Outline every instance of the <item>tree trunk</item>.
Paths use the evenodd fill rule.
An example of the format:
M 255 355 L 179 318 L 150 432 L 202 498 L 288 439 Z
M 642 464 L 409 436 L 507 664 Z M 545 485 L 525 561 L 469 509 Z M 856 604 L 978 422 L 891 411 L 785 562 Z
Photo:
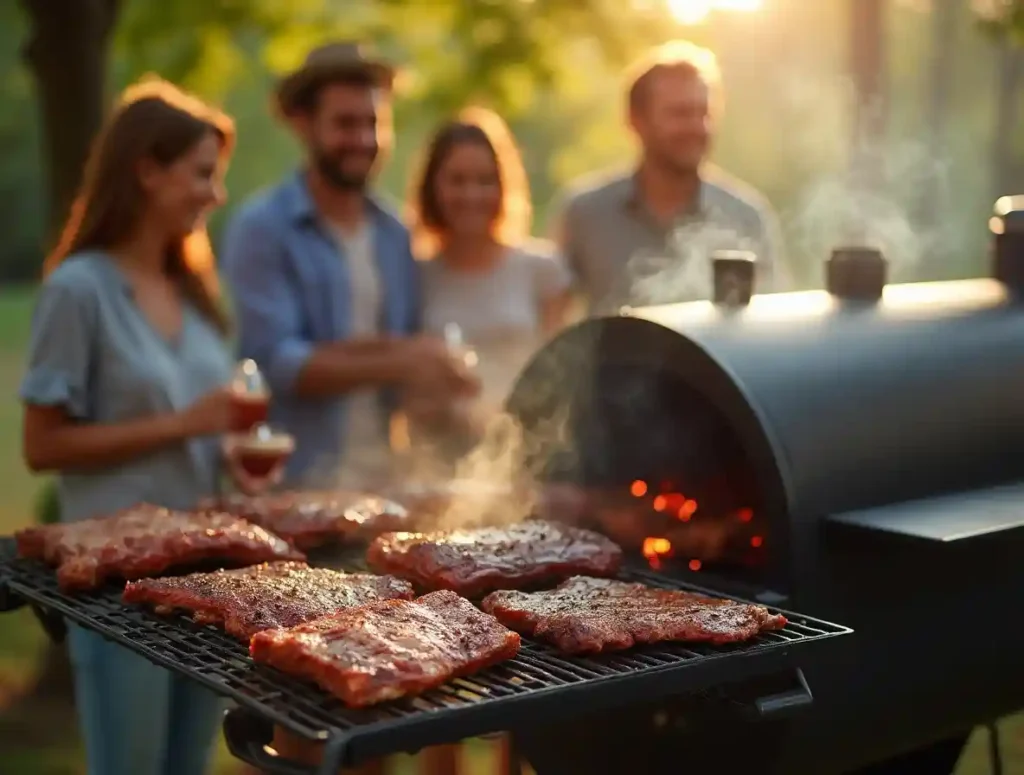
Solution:
M 27 64 L 35 79 L 44 137 L 44 154 L 49 190 L 47 242 L 51 243 L 57 236 L 77 191 L 90 146 L 104 116 L 109 42 L 120 8 L 120 0 L 20 0 L 31 24 L 31 33 L 23 52 Z M 49 702 L 72 699 L 73 695 L 70 667 L 65 647 L 50 643 L 40 663 L 39 679 L 25 700 Z
M 853 149 L 851 156 L 851 170 L 854 178 L 860 185 L 871 188 L 880 184 L 882 155 L 888 114 L 887 66 L 885 52 L 887 0 L 848 0 L 850 12 L 850 68 L 855 90 L 854 98 Z
M 994 198 L 1007 194 L 1024 193 L 1015 190 L 1017 165 L 1014 138 L 1017 122 L 1018 93 L 1021 81 L 1022 69 L 1022 53 L 1010 40 L 1002 40 L 998 51 L 996 107 L 996 112 L 993 143 L 992 176 Z
M 104 117 L 109 40 L 120 10 L 120 0 L 20 0 L 31 22 L 31 34 L 23 52 L 25 60 L 35 79 L 44 137 L 44 152 L 49 188 L 48 227 L 47 238 L 50 243 L 58 234 L 79 186 L 86 156 Z
M 961 0 L 933 0 L 930 43 L 930 66 L 927 72 L 926 132 L 930 159 L 938 161 L 948 157 L 947 131 L 955 67 L 955 55 L 962 4 Z M 929 186 L 919 199 L 915 221 L 925 230 L 937 224 L 940 214 L 946 210 L 947 202 L 940 201 L 944 189 L 941 185 Z
M 932 152 L 937 155 L 945 153 L 946 133 L 952 90 L 959 18 L 959 12 L 962 5 L 961 0 L 933 0 L 932 8 L 931 51 L 931 60 L 928 75 L 927 129 Z

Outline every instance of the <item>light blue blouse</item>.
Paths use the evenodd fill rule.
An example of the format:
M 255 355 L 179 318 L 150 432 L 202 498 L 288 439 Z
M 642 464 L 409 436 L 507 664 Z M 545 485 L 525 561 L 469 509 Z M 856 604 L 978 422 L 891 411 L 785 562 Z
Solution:
M 218 331 L 192 306 L 186 303 L 181 331 L 177 342 L 169 342 L 154 329 L 133 300 L 131 285 L 112 258 L 101 252 L 87 252 L 70 257 L 43 283 L 34 313 L 28 366 L 19 393 L 24 402 L 36 405 L 65 407 L 72 417 L 87 423 L 116 423 L 185 409 L 205 393 L 229 381 L 232 367 L 229 351 Z M 58 478 L 62 519 L 67 522 L 105 514 L 145 501 L 171 508 L 191 508 L 201 498 L 215 493 L 220 471 L 219 444 L 217 438 L 200 438 L 169 446 L 108 469 L 61 473 Z

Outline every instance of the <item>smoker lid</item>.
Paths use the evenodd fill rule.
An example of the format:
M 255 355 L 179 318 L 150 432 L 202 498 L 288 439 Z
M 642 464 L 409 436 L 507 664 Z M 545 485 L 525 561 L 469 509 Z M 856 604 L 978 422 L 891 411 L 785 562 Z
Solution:
M 702 393 L 724 415 L 746 449 L 761 481 L 778 488 L 781 504 L 795 520 L 820 517 L 1024 479 L 1024 315 L 1001 284 L 991 279 L 887 286 L 879 305 L 849 307 L 825 292 L 756 296 L 748 308 L 727 314 L 704 302 L 625 310 L 623 316 L 586 321 L 553 340 L 521 374 L 507 405 L 530 429 L 539 418 L 557 418 L 567 404 L 581 400 L 592 387 L 596 364 L 612 362 L 637 368 L 637 386 L 644 368 L 669 370 Z

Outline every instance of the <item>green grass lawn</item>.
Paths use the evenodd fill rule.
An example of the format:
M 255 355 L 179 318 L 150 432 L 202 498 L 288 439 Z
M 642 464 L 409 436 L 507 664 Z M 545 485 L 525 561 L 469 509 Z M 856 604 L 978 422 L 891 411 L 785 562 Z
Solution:
M 28 337 L 31 311 L 31 294 L 26 291 L 0 291 L 0 482 L 0 534 L 7 534 L 31 521 L 32 503 L 40 483 L 32 478 L 22 466 L 19 453 L 20 411 L 16 393 Z M 0 627 L 0 689 L 18 687 L 31 679 L 35 659 L 44 641 L 43 634 L 29 612 L 20 611 L 4 615 Z M 13 747 L 7 741 L 0 757 L 0 772 L 21 775 L 80 775 L 83 771 L 77 740 L 69 738 L 65 745 L 39 744 L 26 735 L 22 746 Z M 1002 721 L 1006 775 L 1024 775 L 1024 715 Z M 973 737 L 957 775 L 986 775 L 988 768 L 985 734 L 980 730 Z M 481 775 L 492 770 L 490 749 L 476 740 L 469 750 L 469 772 Z M 226 775 L 235 769 L 223 746 L 218 757 L 217 775 Z M 395 775 L 414 772 L 412 759 L 400 756 L 394 766 Z

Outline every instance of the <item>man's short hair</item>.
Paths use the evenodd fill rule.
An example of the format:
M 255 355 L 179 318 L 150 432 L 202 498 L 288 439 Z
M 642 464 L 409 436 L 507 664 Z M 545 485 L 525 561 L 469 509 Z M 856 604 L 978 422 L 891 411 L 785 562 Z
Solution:
M 629 110 L 634 111 L 643 107 L 651 81 L 659 72 L 675 72 L 692 76 L 704 82 L 709 90 L 713 110 L 720 108 L 721 96 L 721 79 L 717 58 L 710 50 L 684 40 L 677 40 L 668 42 L 652 49 L 631 65 L 627 71 L 627 97 Z

